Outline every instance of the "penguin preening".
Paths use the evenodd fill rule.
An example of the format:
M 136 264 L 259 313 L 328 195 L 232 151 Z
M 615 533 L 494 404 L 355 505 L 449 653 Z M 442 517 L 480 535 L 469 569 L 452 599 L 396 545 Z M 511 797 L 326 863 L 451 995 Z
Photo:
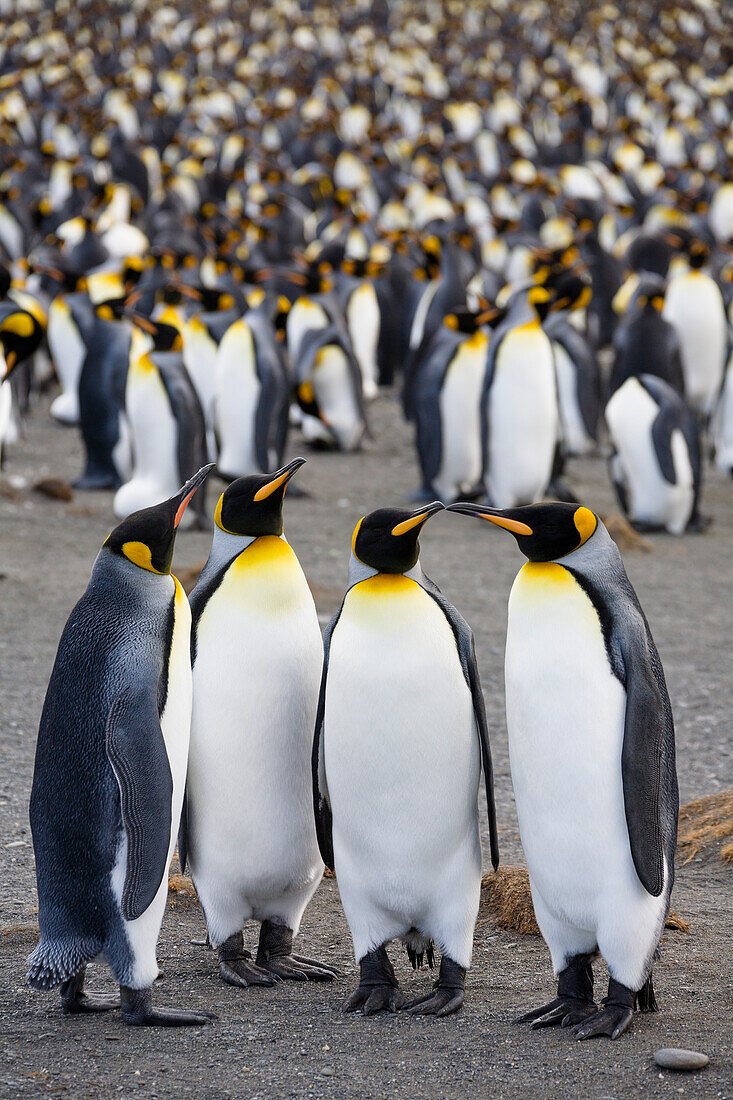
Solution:
M 660 378 L 645 374 L 629 377 L 612 395 L 606 406 L 605 415 L 614 450 L 609 460 L 611 479 L 624 512 L 639 530 L 665 530 L 678 535 L 687 530 L 699 530 L 706 526 L 698 511 L 702 479 L 702 459 L 699 428 L 695 416 L 675 390 Z
M 646 1012 L 656 1008 L 650 971 L 664 928 L 674 876 L 678 804 L 673 718 L 662 667 L 646 618 L 626 574 L 618 549 L 599 518 L 586 507 L 556 503 L 501 510 L 460 502 L 451 509 L 489 521 L 513 534 L 528 561 L 516 577 L 509 600 L 505 671 L 510 761 L 521 839 L 527 861 L 535 913 L 559 978 L 557 999 L 520 1017 L 536 1028 L 573 1025 L 578 1040 L 606 1034 L 614 1040 L 630 1026 L 635 1006 Z M 592 956 L 600 951 L 610 972 L 608 995 L 599 1009 L 593 1001 Z
M 193 711 L 186 799 L 178 845 L 182 869 L 187 861 L 205 914 L 209 940 L 218 953 L 221 979 L 234 986 L 271 985 L 279 979 L 328 981 L 337 973 L 332 967 L 292 954 L 293 937 L 323 874 L 313 815 L 309 765 L 322 662 L 321 634 L 314 602 L 298 560 L 283 535 L 282 504 L 286 486 L 305 460 L 298 458 L 272 475 L 245 477 L 232 482 L 216 505 L 213 548 L 191 596 L 192 619 Z M 256 960 L 244 948 L 242 926 L 252 918 L 261 924 Z
M 360 984 L 342 1008 L 368 1015 L 383 1010 L 443 1015 L 459 1010 L 463 1002 L 466 971 L 470 965 L 481 878 L 481 852 L 476 799 L 483 767 L 488 806 L 492 862 L 498 864 L 491 758 L 485 713 L 470 628 L 420 569 L 418 536 L 425 521 L 443 507 L 437 502 L 414 512 L 383 508 L 361 519 L 354 530 L 347 594 L 325 633 L 325 652 L 313 750 L 313 784 L 318 840 L 325 864 L 335 870 L 360 972 Z M 419 968 L 425 955 L 432 967 L 434 943 L 443 955 L 434 991 L 405 1005 L 385 946 L 395 937 L 405 942 L 413 967 Z
M 175 1026 L 210 1022 L 211 1014 L 152 1008 L 151 987 L 157 976 L 156 945 L 167 897 L 167 874 L 174 847 L 184 793 L 191 712 L 190 609 L 183 589 L 170 570 L 176 532 L 187 504 L 212 467 L 205 467 L 166 502 L 128 517 L 107 538 L 95 562 L 89 586 L 71 614 L 60 642 L 40 721 L 29 816 L 35 852 L 41 940 L 29 959 L 29 983 L 40 990 L 61 986 L 61 1004 L 67 1014 L 103 1011 L 121 1005 L 123 1019 L 130 1024 Z M 120 999 L 84 991 L 85 967 L 102 954 L 120 986 Z

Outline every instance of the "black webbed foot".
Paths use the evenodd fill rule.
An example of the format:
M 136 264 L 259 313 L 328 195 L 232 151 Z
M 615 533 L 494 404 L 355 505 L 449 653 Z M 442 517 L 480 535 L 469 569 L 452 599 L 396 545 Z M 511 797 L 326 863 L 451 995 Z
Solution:
M 332 967 L 292 954 L 293 933 L 291 929 L 284 925 L 265 920 L 261 926 L 256 962 L 258 967 L 278 980 L 315 981 L 331 981 L 339 972 Z
M 381 1011 L 397 1012 L 404 1004 L 404 997 L 398 986 L 394 971 L 384 946 L 368 953 L 360 961 L 360 984 L 344 1002 L 342 1008 L 343 1013 L 360 1012 L 367 1017 Z
M 245 950 L 243 944 L 243 935 L 240 931 L 228 938 L 218 949 L 219 959 L 219 972 L 222 979 L 229 984 L 245 988 L 251 985 L 271 986 L 276 983 L 276 979 L 263 968 L 250 961 L 252 957 L 251 953 Z
M 601 1007 L 585 1021 L 574 1028 L 575 1037 L 580 1041 L 599 1036 L 607 1036 L 614 1041 L 627 1030 L 632 1022 L 634 1008 L 638 1001 L 639 995 L 612 978 L 609 980 L 608 995 L 604 999 Z
M 462 1007 L 464 999 L 466 969 L 462 967 L 448 956 L 444 955 L 441 960 L 439 976 L 434 985 L 433 992 L 414 999 L 403 1006 L 403 1011 L 413 1015 L 432 1015 L 443 1017 L 458 1011 Z
M 163 1026 L 167 1027 L 188 1026 L 199 1026 L 208 1024 L 217 1018 L 215 1014 L 207 1012 L 192 1012 L 187 1010 L 170 1008 L 164 1009 L 153 1008 L 151 989 L 135 990 L 120 986 L 122 1017 L 127 1024 L 134 1026 Z
M 534 1030 L 554 1026 L 567 1027 L 580 1024 L 596 1012 L 597 1007 L 593 1000 L 593 976 L 591 962 L 592 955 L 582 954 L 572 958 L 558 977 L 558 995 L 553 1001 L 529 1011 L 516 1019 L 514 1023 L 531 1023 Z
M 85 968 L 72 978 L 62 983 L 60 991 L 62 1010 L 65 1014 L 83 1014 L 103 1012 L 115 1009 L 120 1007 L 120 998 L 115 994 L 84 992 Z

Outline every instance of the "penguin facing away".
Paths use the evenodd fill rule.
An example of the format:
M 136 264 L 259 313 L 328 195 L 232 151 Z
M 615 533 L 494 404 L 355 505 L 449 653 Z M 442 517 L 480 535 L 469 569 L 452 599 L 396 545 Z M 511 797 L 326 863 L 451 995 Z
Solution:
M 217 504 L 212 552 L 190 597 L 192 613 L 193 712 L 186 799 L 179 840 L 181 867 L 188 863 L 205 915 L 210 942 L 219 952 L 219 972 L 224 981 L 237 986 L 274 984 L 278 979 L 331 981 L 336 970 L 291 953 L 303 913 L 323 875 L 313 816 L 309 765 L 322 662 L 321 635 L 314 602 L 298 560 L 283 536 L 282 506 L 285 489 L 305 460 L 296 459 L 274 474 L 237 479 L 225 491 Z M 256 961 L 243 948 L 243 924 L 251 918 L 262 922 Z
M 661 662 L 645 617 L 614 542 L 597 516 L 585 507 L 556 503 L 501 510 L 462 502 L 451 509 L 485 519 L 513 533 L 527 561 L 514 582 L 509 601 L 505 673 L 510 762 L 522 843 L 527 861 L 535 913 L 559 979 L 557 999 L 519 1018 L 537 1028 L 574 1025 L 578 1040 L 606 1034 L 614 1040 L 630 1026 L 634 1008 L 656 1010 L 651 970 L 665 923 L 674 876 L 678 805 L 673 718 Z M 610 971 L 608 995 L 600 1008 L 594 1003 L 591 959 L 599 951 Z
M 443 507 L 438 501 L 415 512 L 382 508 L 359 521 L 353 535 L 348 588 L 341 608 L 326 630 L 324 663 L 313 747 L 313 788 L 319 846 L 325 863 L 335 871 L 360 970 L 360 984 L 343 1005 L 344 1012 L 362 1011 L 366 1016 L 383 1010 L 446 1015 L 461 1008 L 480 895 L 481 865 L 477 796 L 482 767 L 488 805 L 492 862 L 498 864 L 492 769 L 486 720 L 470 628 L 420 568 L 418 536 L 425 521 Z M 405 944 L 414 969 L 420 968 L 425 953 L 432 967 L 434 943 L 443 952 L 434 992 L 405 1004 L 385 948 L 388 942 L 398 937 Z
M 61 638 L 40 721 L 30 808 L 39 902 L 40 942 L 29 958 L 28 982 L 37 989 L 61 986 L 62 1009 L 68 1013 L 100 1012 L 120 1005 L 125 1023 L 174 1026 L 209 1022 L 211 1014 L 152 1008 L 151 989 L 158 973 L 156 945 L 167 897 L 167 873 L 174 846 L 184 792 L 191 712 L 190 609 L 180 583 L 169 573 L 176 531 L 187 504 L 212 467 L 204 467 L 169 500 L 128 517 L 108 537 L 95 561 L 89 586 L 71 614 Z M 84 991 L 85 967 L 102 953 L 120 986 L 120 999 Z
M 701 530 L 705 525 L 698 511 L 702 482 L 702 461 L 699 429 L 695 416 L 676 392 L 660 378 L 644 374 L 638 377 L 630 377 L 613 393 L 606 407 L 605 414 L 614 450 L 609 460 L 611 477 L 621 507 L 637 529 L 650 531 L 662 529 L 678 535 L 687 530 Z

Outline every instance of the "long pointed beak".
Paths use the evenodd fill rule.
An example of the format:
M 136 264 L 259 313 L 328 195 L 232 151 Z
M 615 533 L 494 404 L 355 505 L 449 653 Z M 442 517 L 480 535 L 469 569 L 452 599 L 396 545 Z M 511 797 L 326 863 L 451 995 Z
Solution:
M 306 461 L 304 458 L 298 457 L 282 468 L 273 474 L 272 479 L 255 493 L 254 497 L 254 501 L 260 501 L 267 498 L 279 488 L 283 486 L 283 493 L 287 486 L 288 482 Z
M 490 521 L 496 525 L 516 535 L 533 535 L 533 529 L 521 521 L 512 518 L 501 510 L 470 502 L 458 502 L 448 506 L 448 510 Z
M 179 501 L 174 521 L 174 527 L 177 528 L 190 501 L 196 491 L 206 479 L 208 475 L 215 467 L 215 463 L 210 463 L 203 467 L 190 479 L 185 484 L 172 499 L 173 503 L 177 500 Z
M 396 525 L 390 533 L 394 536 L 398 536 L 404 534 L 418 526 L 422 526 L 432 515 L 445 508 L 442 502 L 436 501 L 417 510 L 407 519 Z

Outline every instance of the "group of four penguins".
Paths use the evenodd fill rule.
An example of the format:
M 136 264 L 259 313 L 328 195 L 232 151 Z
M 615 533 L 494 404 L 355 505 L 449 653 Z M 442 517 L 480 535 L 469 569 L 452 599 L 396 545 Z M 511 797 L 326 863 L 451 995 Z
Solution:
M 481 854 L 477 795 L 483 770 L 493 865 L 499 863 L 492 769 L 485 711 L 470 628 L 421 569 L 418 538 L 423 524 L 444 505 L 378 510 L 362 518 L 354 530 L 346 594 L 322 641 L 313 599 L 297 558 L 282 533 L 285 487 L 305 460 L 297 459 L 276 473 L 233 481 L 217 502 L 212 550 L 189 601 L 170 571 L 176 530 L 188 502 L 211 468 L 206 466 L 170 500 L 127 517 L 107 538 L 62 635 L 41 718 L 30 807 L 38 886 L 40 941 L 29 960 L 29 984 L 45 990 L 59 985 L 65 1012 L 94 1012 L 120 1006 L 126 1023 L 171 1025 L 207 1023 L 211 1014 L 153 1007 L 151 989 L 157 975 L 156 946 L 166 902 L 169 864 L 178 838 L 181 869 L 189 866 L 224 981 L 241 986 L 335 977 L 334 968 L 293 953 L 293 939 L 326 865 L 335 870 L 361 977 L 344 1010 L 446 1015 L 461 1008 L 480 898 Z M 672 714 L 659 655 L 615 543 L 592 510 L 553 502 L 505 510 L 460 502 L 449 509 L 480 517 L 512 533 L 526 559 L 510 595 L 505 673 L 511 773 L 535 911 L 558 978 L 557 999 L 520 1017 L 536 1026 L 574 1026 L 577 1037 L 618 1036 L 629 1027 L 634 1009 L 654 1009 L 651 967 L 662 935 L 673 879 L 677 800 Z M 429 993 L 405 1004 L 385 945 L 401 939 L 415 968 L 441 954 L 438 977 Z M 120 997 L 84 991 L 85 966 L 102 955 L 120 986 Z M 599 951 L 609 967 L 609 994 L 595 1004 L 591 960 Z M 251 918 L 261 925 L 256 957 L 244 949 L 242 926 Z

